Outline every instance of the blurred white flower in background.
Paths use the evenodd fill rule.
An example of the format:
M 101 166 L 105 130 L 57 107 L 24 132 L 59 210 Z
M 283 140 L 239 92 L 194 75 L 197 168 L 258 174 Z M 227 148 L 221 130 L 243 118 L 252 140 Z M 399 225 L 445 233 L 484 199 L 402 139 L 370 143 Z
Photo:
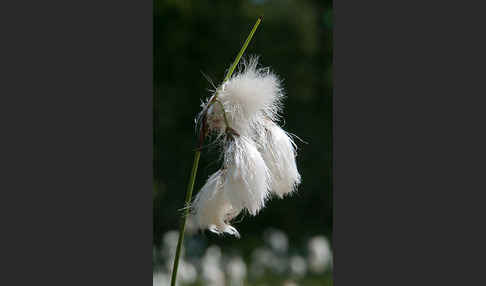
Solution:
M 298 286 L 298 285 L 295 281 L 289 280 L 287 280 L 283 282 L 282 286 Z
M 263 275 L 265 271 L 265 269 L 270 267 L 274 259 L 274 255 L 268 248 L 264 247 L 260 247 L 255 249 L 254 249 L 251 255 L 252 262 L 251 263 L 251 272 L 252 276 L 257 277 L 259 277 Z
M 244 281 L 246 277 L 247 273 L 247 267 L 244 261 L 241 257 L 237 256 L 230 259 L 226 265 L 226 271 L 229 277 L 230 283 L 231 286 L 240 286 L 244 285 Z
M 288 265 L 288 261 L 287 261 L 286 257 L 278 256 L 274 256 L 274 260 L 272 262 L 270 269 L 274 272 L 280 274 L 284 274 L 284 273 L 287 269 Z
M 190 235 L 195 234 L 198 230 L 199 229 L 198 226 L 194 220 L 195 219 L 191 216 L 189 216 L 186 220 L 186 224 L 185 233 Z
M 308 257 L 310 270 L 315 273 L 322 273 L 326 271 L 329 267 L 331 263 L 332 257 L 330 246 L 328 241 L 326 237 L 322 236 L 315 236 L 310 239 L 308 243 L 308 249 L 309 255 Z
M 195 252 L 191 250 L 189 256 L 180 258 L 178 286 L 191 285 L 226 286 L 242 286 L 258 284 L 260 286 L 267 285 L 272 286 L 276 285 L 291 286 L 299 285 L 304 277 L 310 273 L 320 275 L 332 270 L 332 250 L 328 239 L 321 235 L 313 236 L 303 244 L 307 251 L 291 244 L 286 233 L 273 227 L 264 231 L 262 236 L 263 242 L 260 246 L 253 249 L 247 262 L 242 256 L 236 254 L 226 255 L 219 246 L 202 243 L 199 245 L 191 244 L 191 240 L 187 240 L 185 246 L 189 249 L 200 249 Z M 164 286 L 169 285 L 173 261 L 178 238 L 178 231 L 172 230 L 164 234 L 160 251 L 154 246 L 154 253 L 153 286 Z M 278 284 L 261 284 L 267 275 L 276 276 L 283 281 Z
M 286 234 L 282 231 L 277 229 L 269 228 L 264 233 L 264 239 L 265 241 L 275 252 L 280 253 L 286 253 L 288 249 L 288 239 Z
M 156 278 L 154 274 L 154 282 L 157 278 L 157 285 L 164 285 L 168 285 L 169 280 L 167 280 L 166 284 L 163 283 L 166 275 L 164 272 L 171 273 L 173 266 L 174 258 L 178 241 L 179 235 L 178 231 L 174 230 L 170 230 L 164 234 L 162 243 L 161 254 L 164 259 L 165 263 L 161 269 L 163 272 L 157 272 L 158 277 Z M 198 274 L 195 266 L 190 262 L 181 257 L 179 265 L 179 283 L 190 284 L 196 282 L 198 278 Z M 185 248 L 183 244 L 181 253 L 182 257 L 183 255 Z
M 161 250 L 162 254 L 163 257 L 170 261 L 175 255 L 175 253 L 179 236 L 178 231 L 174 230 L 173 230 L 166 232 L 163 237 L 163 242 Z
M 153 286 L 164 286 L 169 285 L 169 276 L 166 274 L 161 272 L 157 272 L 153 274 Z
M 307 263 L 305 259 L 301 256 L 297 255 L 295 255 L 290 258 L 290 268 L 292 275 L 294 275 L 300 277 L 305 276 L 305 275 L 307 271 Z
M 287 236 L 283 231 L 273 228 L 269 228 L 265 230 L 263 235 L 265 242 L 269 245 L 272 252 L 270 258 L 269 268 L 273 271 L 280 274 L 286 271 L 288 266 L 288 260 L 287 256 L 288 246 L 288 240 Z
M 214 245 L 209 247 L 203 257 L 201 262 L 202 270 L 202 277 L 205 284 L 203 285 L 220 286 L 225 286 L 225 275 L 222 269 L 221 264 L 221 260 L 222 256 L 220 248 Z
M 194 265 L 191 264 L 191 263 L 184 260 L 181 260 L 179 267 L 179 279 L 183 282 L 188 284 L 196 282 L 197 278 L 197 271 Z
M 179 235 L 177 230 L 172 230 L 167 232 L 166 232 L 163 237 L 163 241 L 161 251 L 161 255 L 163 258 L 165 262 L 165 268 L 164 270 L 168 272 L 166 273 L 171 273 L 173 266 L 174 258 L 177 246 L 178 239 Z M 181 256 L 183 257 L 184 250 L 185 250 L 184 246 L 183 244 L 181 251 Z M 183 259 L 181 259 L 181 264 L 183 263 Z M 180 265 L 179 269 L 183 268 Z
M 278 274 L 282 274 L 287 269 L 287 264 L 286 257 L 279 255 L 270 249 L 266 247 L 261 247 L 256 249 L 252 252 L 252 256 L 251 273 L 253 276 L 258 277 L 262 276 L 265 272 L 265 271 L 269 270 Z
M 256 263 L 254 262 L 253 261 L 250 265 L 250 274 L 252 278 L 259 278 L 263 276 L 265 272 L 265 269 Z

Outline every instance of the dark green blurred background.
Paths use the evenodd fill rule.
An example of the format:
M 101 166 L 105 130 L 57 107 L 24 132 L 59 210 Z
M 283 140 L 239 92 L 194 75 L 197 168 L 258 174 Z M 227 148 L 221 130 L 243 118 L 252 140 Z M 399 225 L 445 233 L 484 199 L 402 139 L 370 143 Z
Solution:
M 257 217 L 247 216 L 233 225 L 241 232 L 241 239 L 219 237 L 207 232 L 186 235 L 186 255 L 201 256 L 208 245 L 218 245 L 223 254 L 236 253 L 249 260 L 253 250 L 264 245 L 263 234 L 270 228 L 277 229 L 287 234 L 289 251 L 305 255 L 307 242 L 312 236 L 321 235 L 327 238 L 332 245 L 332 11 L 332 1 L 249 1 L 172 1 L 154 0 L 154 171 L 153 216 L 154 273 L 163 262 L 164 234 L 179 227 L 180 213 L 179 209 L 183 207 L 187 183 L 192 165 L 193 149 L 196 145 L 194 129 L 194 118 L 200 110 L 200 102 L 209 95 L 207 89 L 211 87 L 200 71 L 210 76 L 218 86 L 258 17 L 264 14 L 264 19 L 254 36 L 245 54 L 259 54 L 262 66 L 269 66 L 283 79 L 287 97 L 285 103 L 283 129 L 295 134 L 308 143 L 296 142 L 299 148 L 297 163 L 303 179 L 297 194 L 282 200 L 272 199 Z M 209 175 L 219 168 L 215 152 L 202 152 L 194 191 L 195 195 Z M 309 274 L 294 280 L 298 285 L 330 285 L 332 277 L 328 274 Z M 281 285 L 282 279 L 269 277 L 269 285 Z M 187 244 L 192 242 L 200 246 L 192 248 Z

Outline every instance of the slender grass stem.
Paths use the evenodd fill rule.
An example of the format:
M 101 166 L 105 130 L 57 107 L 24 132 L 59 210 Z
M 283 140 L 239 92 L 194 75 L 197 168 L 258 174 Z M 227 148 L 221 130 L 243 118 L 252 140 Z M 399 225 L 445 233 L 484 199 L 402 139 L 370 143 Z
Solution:
M 255 32 L 259 25 L 263 19 L 263 16 L 260 16 L 257 20 L 249 35 L 243 45 L 241 49 L 237 55 L 225 78 L 224 78 L 223 82 L 226 82 L 231 76 L 233 72 L 245 51 Z
M 184 236 L 186 223 L 186 219 L 189 213 L 193 190 L 199 162 L 200 154 L 201 153 L 198 149 L 195 153 L 190 179 L 187 188 L 185 203 L 184 212 L 181 219 L 181 223 L 179 233 L 179 237 L 174 260 L 172 273 L 171 278 L 171 286 L 176 286 L 176 281 L 178 268 Z M 233 63 L 227 73 L 223 81 L 223 83 L 227 81 L 231 76 L 236 67 L 250 42 L 254 34 L 260 23 L 263 19 L 263 16 L 260 16 L 253 27 L 250 33 L 236 57 Z M 199 143 L 201 148 L 203 143 L 204 137 Z M 217 94 L 214 98 L 216 101 Z M 227 124 L 226 114 L 225 119 Z
M 263 19 L 263 16 L 260 16 L 257 20 L 250 33 L 245 41 L 243 45 L 229 69 L 223 81 L 223 83 L 229 80 L 231 76 L 239 62 L 254 34 Z M 212 104 L 217 98 L 218 93 L 216 93 L 216 94 L 213 98 L 212 102 L 209 104 Z
M 184 212 L 184 214 L 181 220 L 181 224 L 180 229 L 178 242 L 176 250 L 176 255 L 175 255 L 173 268 L 171 280 L 171 286 L 175 286 L 175 284 L 178 268 L 180 255 L 184 237 L 186 221 L 186 217 L 188 214 L 190 206 L 189 206 L 191 199 L 196 175 L 201 151 L 196 151 L 195 153 L 193 165 L 189 182 L 187 189 Z

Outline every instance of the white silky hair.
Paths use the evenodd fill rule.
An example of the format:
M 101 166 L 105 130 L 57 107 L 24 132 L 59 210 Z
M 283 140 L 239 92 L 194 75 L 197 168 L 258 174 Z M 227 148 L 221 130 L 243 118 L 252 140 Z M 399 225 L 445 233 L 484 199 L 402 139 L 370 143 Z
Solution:
M 257 138 L 260 144 L 259 145 L 262 155 L 270 173 L 271 179 L 270 191 L 280 198 L 295 191 L 300 183 L 301 181 L 301 176 L 298 171 L 295 158 L 296 156 L 296 146 L 290 135 L 276 124 L 269 120 L 265 120 L 265 134 L 263 137 Z
M 224 185 L 224 192 L 231 204 L 236 209 L 246 209 L 251 215 L 255 215 L 264 207 L 266 199 L 269 197 L 270 174 L 261 154 L 257 149 L 256 145 L 251 139 L 244 136 L 236 136 L 231 139 L 225 151 L 224 167 L 226 171 L 226 181 Z
M 236 136 L 230 139 L 225 150 L 225 157 L 223 169 L 219 170 L 208 178 L 207 182 L 198 193 L 192 204 L 192 214 L 196 223 L 199 228 L 204 229 L 208 228 L 211 231 L 219 234 L 226 233 L 239 237 L 239 233 L 229 222 L 245 209 L 252 215 L 256 215 L 264 206 L 266 200 L 269 196 L 270 174 L 264 161 L 254 142 L 249 138 L 242 136 Z
M 220 234 L 225 233 L 239 237 L 238 231 L 228 223 L 241 211 L 233 208 L 226 196 L 223 189 L 224 175 L 224 170 L 219 170 L 209 177 L 206 183 L 196 196 L 191 206 L 192 210 L 192 216 L 200 229 L 208 229 L 213 232 Z
M 267 117 L 273 120 L 277 120 L 282 107 L 282 101 L 284 96 L 280 79 L 268 68 L 258 68 L 258 56 L 253 56 L 246 59 L 243 59 L 238 71 L 226 82 L 217 89 L 212 97 L 207 101 L 206 106 L 217 93 L 217 100 L 221 103 L 213 103 L 207 110 L 207 117 L 209 128 L 220 133 L 225 131 L 225 127 L 222 106 L 224 107 L 229 125 L 240 134 L 248 136 L 253 130 L 263 128 L 262 123 L 262 118 Z
M 202 127 L 204 123 L 209 130 L 217 135 L 216 141 L 223 151 L 223 167 L 209 178 L 192 203 L 192 215 L 198 227 L 220 234 L 227 233 L 239 237 L 238 231 L 228 223 L 245 210 L 251 215 L 256 215 L 261 210 L 272 193 L 281 198 L 295 191 L 302 180 L 296 166 L 296 146 L 291 137 L 274 122 L 279 119 L 284 95 L 279 78 L 267 68 L 258 68 L 258 56 L 242 60 L 238 70 L 227 82 L 220 86 L 206 102 L 202 104 L 203 109 L 195 121 Z

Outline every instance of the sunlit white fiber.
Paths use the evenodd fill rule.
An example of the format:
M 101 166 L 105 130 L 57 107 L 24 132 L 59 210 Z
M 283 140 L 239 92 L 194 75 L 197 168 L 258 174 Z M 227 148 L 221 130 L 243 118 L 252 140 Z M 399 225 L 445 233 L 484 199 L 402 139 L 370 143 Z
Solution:
M 271 175 L 271 183 L 270 188 L 271 192 L 275 194 L 281 198 L 286 195 L 295 191 L 302 180 L 298 171 L 295 159 L 296 155 L 296 147 L 291 137 L 275 123 L 269 120 L 265 120 L 265 135 L 259 138 L 259 145 L 262 155 Z
M 260 209 L 264 207 L 265 201 L 269 195 L 268 189 L 270 181 L 268 169 L 263 159 L 254 142 L 250 139 L 244 136 L 235 136 L 230 139 L 225 149 L 224 169 L 226 173 L 224 187 L 223 185 L 224 192 L 228 199 L 234 209 L 247 209 L 251 215 L 256 215 Z
M 250 57 L 240 63 L 239 68 L 230 79 L 215 89 L 214 94 L 202 105 L 203 109 L 197 118 L 201 138 L 207 135 L 207 130 L 218 136 L 215 141 L 222 149 L 223 167 L 210 177 L 193 202 L 192 206 L 196 227 L 203 229 L 208 229 L 219 234 L 226 233 L 239 236 L 237 230 L 229 224 L 239 213 L 245 210 L 251 215 L 255 215 L 263 208 L 271 192 L 282 198 L 286 195 L 295 191 L 302 180 L 295 162 L 296 147 L 291 137 L 275 123 L 279 119 L 284 96 L 280 79 L 267 68 L 258 68 L 258 57 Z
M 224 171 L 220 170 L 210 176 L 206 183 L 196 196 L 192 205 L 193 217 L 197 226 L 202 229 L 208 229 L 216 233 L 227 233 L 238 237 L 240 235 L 235 228 L 228 224 L 240 211 L 240 209 L 236 209 L 231 205 L 224 192 L 223 186 L 224 180 Z
M 226 113 L 228 122 L 231 127 L 239 133 L 247 136 L 251 133 L 251 129 L 261 128 L 262 118 L 267 117 L 275 121 L 282 106 L 283 92 L 280 81 L 276 75 L 271 72 L 269 68 L 258 68 L 258 57 L 250 57 L 249 59 L 243 60 L 238 71 L 225 83 L 219 87 L 213 97 L 217 94 L 218 103 L 214 103 L 208 108 L 207 117 L 209 128 L 223 133 L 225 128 L 222 105 Z M 210 102 L 212 98 L 207 101 Z
M 251 215 L 256 215 L 264 206 L 266 200 L 269 196 L 269 192 L 270 176 L 266 165 L 254 142 L 250 139 L 244 136 L 232 136 L 228 138 L 224 148 L 224 157 L 223 168 L 210 176 L 203 188 L 198 193 L 192 205 L 194 219 L 199 228 L 203 229 L 207 228 L 216 233 L 227 233 L 238 237 L 239 234 L 236 229 L 228 223 L 245 208 Z

